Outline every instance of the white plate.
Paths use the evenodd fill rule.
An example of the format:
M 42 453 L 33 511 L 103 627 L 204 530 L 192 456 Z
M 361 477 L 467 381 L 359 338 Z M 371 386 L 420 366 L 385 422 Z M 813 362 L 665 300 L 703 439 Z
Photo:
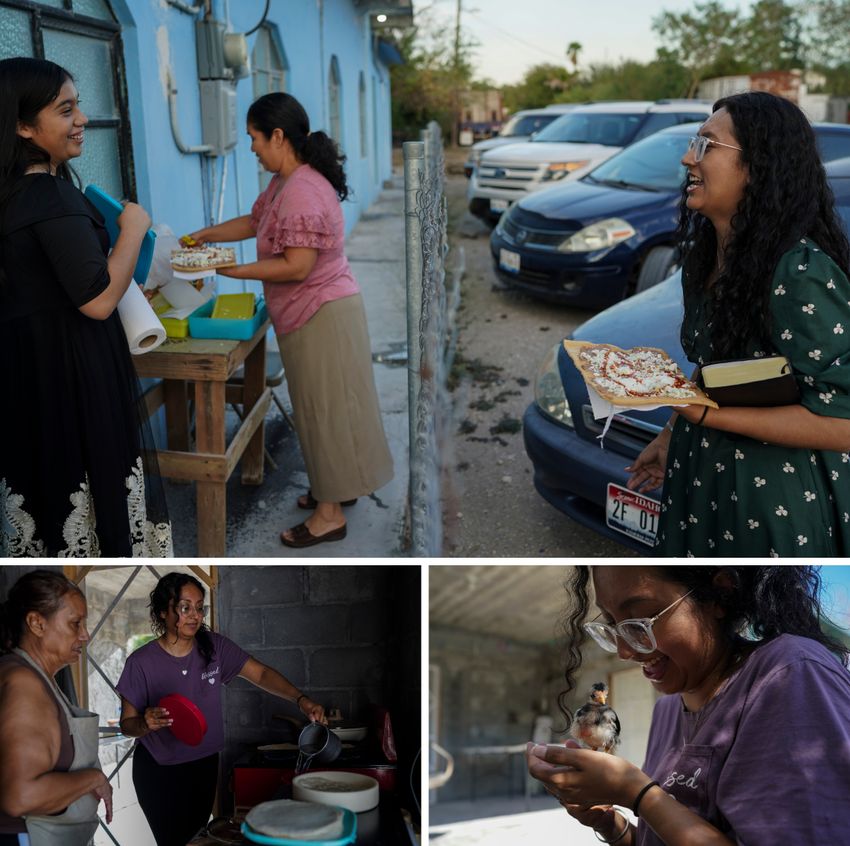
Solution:
M 606 507 L 606 524 L 611 528 L 629 536 L 649 546 L 654 546 L 661 509 L 660 501 L 640 493 L 635 492 L 614 483 L 609 483 L 607 488 Z
M 356 813 L 364 812 L 375 808 L 379 802 L 379 787 L 376 779 L 362 774 L 343 771 L 314 771 L 295 776 L 292 781 L 292 795 L 293 799 L 346 808 Z M 345 785 L 346 789 L 321 789 L 317 786 L 311 787 L 310 784 L 319 784 L 323 781 L 338 785 Z

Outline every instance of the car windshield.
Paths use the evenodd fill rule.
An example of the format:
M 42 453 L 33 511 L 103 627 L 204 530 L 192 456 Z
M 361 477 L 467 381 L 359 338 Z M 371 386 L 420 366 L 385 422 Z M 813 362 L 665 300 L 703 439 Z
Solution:
M 560 115 L 556 113 L 548 115 L 539 114 L 537 115 L 516 115 L 509 119 L 502 129 L 499 134 L 500 137 L 527 136 L 539 131 L 550 124 Z
M 637 114 L 619 113 L 588 113 L 580 114 L 570 113 L 560 117 L 536 135 L 533 141 L 538 142 L 554 142 L 589 143 L 621 147 L 627 145 L 636 134 L 645 117 L 644 113 Z
M 816 129 L 815 133 L 822 160 L 828 162 L 840 158 L 850 156 L 850 133 L 844 132 L 832 132 Z
M 679 133 L 661 133 L 649 137 L 637 143 L 599 165 L 585 178 L 590 181 L 617 185 L 623 187 L 641 188 L 653 191 L 677 191 L 683 184 L 685 169 L 680 162 L 688 147 L 689 137 Z

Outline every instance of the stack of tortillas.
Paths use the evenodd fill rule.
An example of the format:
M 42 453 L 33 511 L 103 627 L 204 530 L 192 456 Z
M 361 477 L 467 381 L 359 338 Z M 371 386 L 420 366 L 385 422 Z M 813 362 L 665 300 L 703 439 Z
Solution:
M 344 812 L 341 808 L 294 800 L 277 800 L 259 804 L 248 813 L 245 820 L 252 830 L 267 837 L 285 840 L 316 841 L 334 840 L 342 836 L 344 828 Z

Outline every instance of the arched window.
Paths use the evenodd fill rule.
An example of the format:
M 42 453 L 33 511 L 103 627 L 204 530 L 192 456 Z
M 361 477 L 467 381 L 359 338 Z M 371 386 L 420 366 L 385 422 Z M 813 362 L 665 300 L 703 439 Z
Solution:
M 286 90 L 286 76 L 288 69 L 288 64 L 277 31 L 268 25 L 264 25 L 258 30 L 254 48 L 252 52 L 253 86 L 254 99 L 271 92 Z
M 366 85 L 364 73 L 361 71 L 359 75 L 359 111 L 360 133 L 360 154 L 362 158 L 368 157 L 368 115 Z
M 342 147 L 342 118 L 341 114 L 342 92 L 342 83 L 338 60 L 334 55 L 330 61 L 329 82 L 329 135 Z
M 83 155 L 72 163 L 84 185 L 94 182 L 114 197 L 136 199 L 129 118 L 123 81 L 125 77 L 119 24 L 107 0 L 45 0 L 39 3 L 20 4 L 0 0 L 0 58 L 27 56 L 51 60 L 66 68 L 73 76 L 81 98 L 82 107 L 89 119 Z
M 252 55 L 253 99 L 269 93 L 286 90 L 286 78 L 289 67 L 276 26 L 262 25 L 258 31 Z M 258 179 L 261 192 L 267 187 L 273 175 L 258 164 Z

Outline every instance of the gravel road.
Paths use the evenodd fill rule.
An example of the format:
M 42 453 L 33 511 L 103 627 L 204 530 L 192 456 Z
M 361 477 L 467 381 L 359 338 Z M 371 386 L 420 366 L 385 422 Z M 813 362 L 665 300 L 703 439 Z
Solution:
M 533 487 L 533 469 L 523 447 L 521 420 L 525 409 L 533 398 L 533 381 L 537 368 L 547 351 L 593 313 L 544 303 L 503 287 L 493 271 L 489 248 L 489 229 L 466 211 L 466 181 L 461 168 L 467 151 L 446 152 L 450 239 L 454 250 L 463 247 L 466 270 L 462 285 L 462 305 L 459 315 L 459 341 L 452 382 L 454 425 L 444 489 L 444 555 L 455 557 L 631 557 L 633 553 L 570 520 L 543 500 Z

